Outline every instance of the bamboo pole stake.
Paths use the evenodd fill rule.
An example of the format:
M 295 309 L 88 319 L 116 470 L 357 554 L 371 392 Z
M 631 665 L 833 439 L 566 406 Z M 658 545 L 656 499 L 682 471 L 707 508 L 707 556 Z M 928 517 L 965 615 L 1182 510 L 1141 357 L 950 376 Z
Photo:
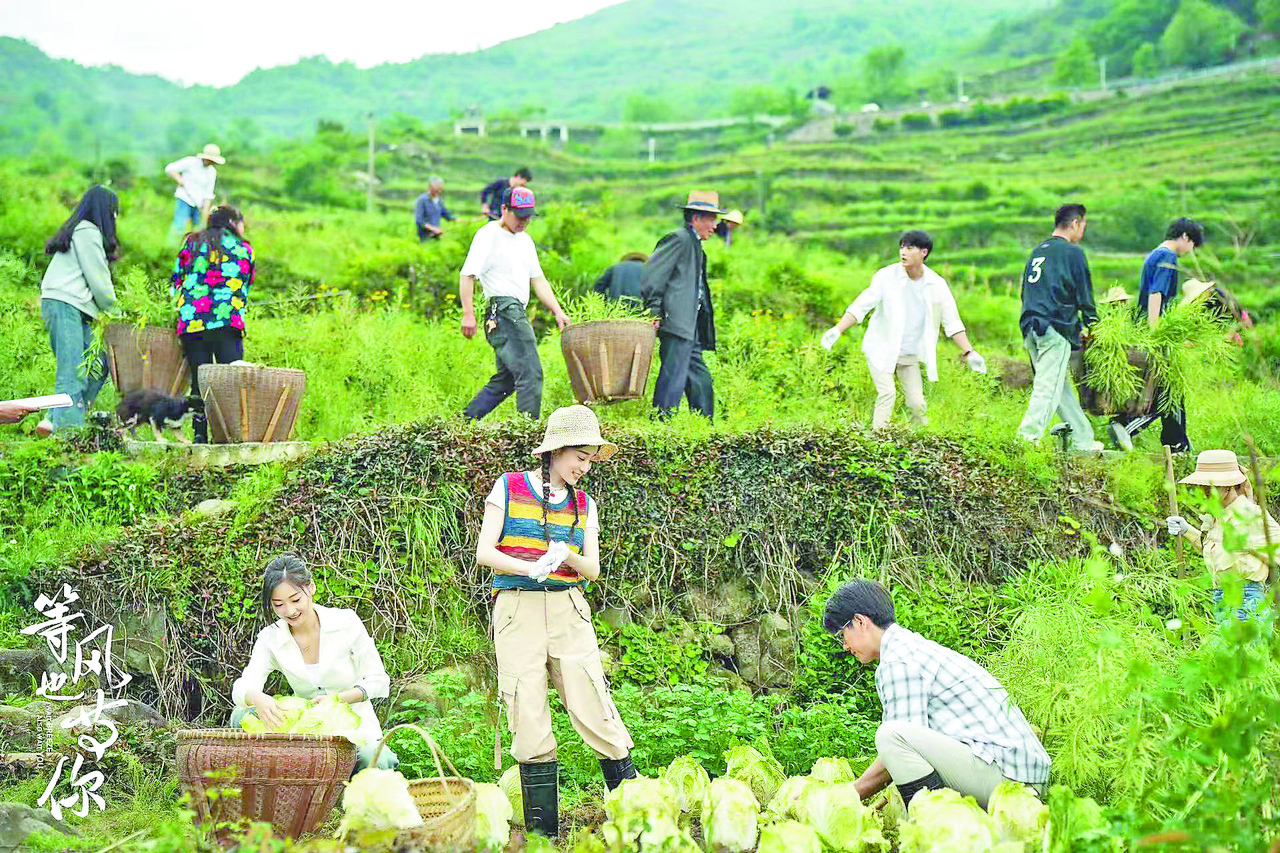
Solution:
M 245 442 L 249 440 L 249 413 L 247 391 L 246 387 L 242 384 L 239 388 L 240 417 L 239 422 L 240 427 L 239 442 Z
M 212 403 L 213 410 L 218 422 L 221 427 L 224 441 L 230 442 L 230 434 L 224 417 L 217 400 L 216 396 L 206 391 L 206 400 Z
M 1176 492 L 1177 485 L 1175 476 L 1171 449 L 1169 445 L 1164 445 L 1164 451 L 1169 493 L 1170 515 L 1179 515 L 1179 511 Z M 1183 538 L 1180 533 L 1176 538 L 1176 553 L 1180 567 L 1185 567 L 1185 561 L 1183 551 Z
M 608 358 L 608 350 L 605 343 L 601 341 L 598 346 L 598 350 L 602 366 L 601 373 L 601 392 L 607 402 L 609 398 L 609 392 L 612 388 L 613 383 Z
M 642 350 L 642 344 L 638 343 L 635 347 L 633 354 L 633 358 L 630 370 L 628 385 L 628 394 L 634 397 L 639 395 L 638 385 L 640 361 Z
M 282 388 L 278 402 L 269 421 L 261 443 L 270 443 L 273 439 L 275 430 L 278 422 L 283 412 L 291 390 L 290 386 L 286 385 Z
M 589 381 L 588 375 L 577 353 L 571 350 L 570 355 L 579 373 L 586 391 L 586 399 L 581 402 L 594 401 L 596 396 Z

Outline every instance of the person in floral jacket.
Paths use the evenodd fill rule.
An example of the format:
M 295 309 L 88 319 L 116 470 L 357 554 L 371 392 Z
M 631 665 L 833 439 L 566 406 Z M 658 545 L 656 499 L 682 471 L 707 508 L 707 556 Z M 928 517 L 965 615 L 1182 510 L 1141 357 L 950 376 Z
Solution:
M 244 312 L 248 306 L 250 289 L 254 278 L 254 258 L 252 246 L 245 238 L 246 226 L 242 213 L 232 206 L 220 206 L 209 215 L 207 229 L 188 235 L 176 259 L 171 282 L 171 293 L 178 315 L 176 328 L 189 368 L 192 395 L 201 396 L 197 370 L 202 364 L 231 362 L 243 359 Z M 193 419 L 195 442 L 207 443 L 207 417 L 198 412 Z

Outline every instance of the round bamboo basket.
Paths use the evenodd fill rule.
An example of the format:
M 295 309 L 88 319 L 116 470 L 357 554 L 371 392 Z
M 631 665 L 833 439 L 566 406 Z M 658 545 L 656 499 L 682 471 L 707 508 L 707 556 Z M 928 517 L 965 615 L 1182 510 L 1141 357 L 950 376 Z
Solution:
M 427 731 L 413 724 L 400 724 L 387 730 L 374 753 L 369 766 L 376 767 L 378 756 L 392 733 L 400 729 L 410 729 L 418 733 L 429 746 L 439 777 L 409 781 L 409 789 L 424 823 L 421 827 L 401 831 L 396 837 L 396 845 L 415 845 L 428 850 L 472 850 L 474 846 L 476 815 L 476 795 L 474 782 L 461 776 Z M 454 775 L 445 777 L 442 761 Z
M 288 440 L 296 422 L 306 385 L 306 374 L 301 370 L 265 367 L 249 364 L 206 364 L 199 367 L 199 382 L 209 424 L 211 441 L 216 444 L 283 441 Z
M 149 389 L 171 396 L 185 393 L 189 387 L 188 368 L 181 346 L 173 328 L 149 326 L 140 327 L 125 323 L 111 323 L 106 326 L 103 332 L 111 378 L 120 395 L 141 389 Z
M 602 320 L 570 325 L 562 333 L 562 350 L 574 394 L 580 403 L 610 402 L 636 399 L 644 396 L 656 340 L 656 332 L 651 323 L 641 320 Z
M 1123 401 L 1113 401 L 1089 384 L 1088 369 L 1083 356 L 1084 349 L 1073 352 L 1071 359 L 1071 369 L 1078 388 L 1081 407 L 1087 412 L 1096 416 L 1124 415 L 1131 418 L 1151 413 L 1155 395 L 1154 378 L 1150 370 L 1146 353 L 1136 350 L 1130 350 L 1128 356 L 1129 364 L 1143 372 L 1143 386 L 1138 395 Z M 1082 346 L 1090 345 L 1086 339 Z
M 230 728 L 180 731 L 176 734 L 178 775 L 183 790 L 191 795 L 192 805 L 200 822 L 211 820 L 216 824 L 246 819 L 271 823 L 276 832 L 296 839 L 320 826 L 337 803 L 345 781 L 350 777 L 357 758 L 357 746 L 344 737 L 294 734 L 256 734 Z M 210 790 L 226 789 L 210 800 Z

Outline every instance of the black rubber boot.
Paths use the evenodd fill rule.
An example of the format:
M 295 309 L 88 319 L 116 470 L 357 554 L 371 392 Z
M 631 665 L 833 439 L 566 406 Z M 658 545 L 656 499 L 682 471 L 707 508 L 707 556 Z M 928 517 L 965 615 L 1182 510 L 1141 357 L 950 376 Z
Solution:
M 553 761 L 544 763 L 528 764 L 519 764 L 525 825 L 527 832 L 534 832 L 549 838 L 555 838 L 558 832 L 558 762 Z
M 911 798 L 919 791 L 923 789 L 934 790 L 945 786 L 938 772 L 934 771 L 923 777 L 897 786 L 904 804 L 909 805 Z
M 193 444 L 208 444 L 208 422 L 206 414 L 202 412 L 197 412 L 192 416 L 193 436 Z
M 606 785 L 609 791 L 614 790 L 624 780 L 637 778 L 637 774 L 630 756 L 617 760 L 600 758 L 599 762 Z

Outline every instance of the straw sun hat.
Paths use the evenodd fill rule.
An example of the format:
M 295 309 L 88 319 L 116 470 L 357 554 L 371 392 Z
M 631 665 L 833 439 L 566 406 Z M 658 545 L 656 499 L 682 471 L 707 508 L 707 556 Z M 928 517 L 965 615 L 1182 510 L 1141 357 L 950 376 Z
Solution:
M 593 446 L 598 447 L 597 453 L 592 457 L 593 461 L 606 461 L 617 452 L 617 446 L 604 440 L 601 436 L 599 424 L 596 414 L 584 405 L 573 405 L 555 410 L 549 417 L 543 441 L 531 454 L 535 457 L 567 447 L 578 447 Z
M 1247 477 L 1240 465 L 1234 452 L 1227 450 L 1206 450 L 1198 454 L 1195 471 L 1178 482 L 1184 484 L 1223 487 L 1237 486 L 1246 482 Z
M 1215 282 L 1207 282 L 1196 279 L 1189 279 L 1182 284 L 1182 295 L 1181 300 L 1183 304 L 1191 303 L 1215 287 Z
M 727 212 L 720 208 L 718 192 L 713 191 L 695 190 L 690 192 L 687 201 L 680 207 L 684 209 L 702 212 L 708 212 L 722 215 Z
M 196 156 L 202 159 L 210 161 L 217 164 L 225 164 L 225 158 L 222 157 L 219 145 L 212 143 L 205 145 L 201 152 L 197 153 Z
M 1102 304 L 1124 302 L 1133 298 L 1120 286 L 1113 286 L 1105 295 L 1097 301 Z

